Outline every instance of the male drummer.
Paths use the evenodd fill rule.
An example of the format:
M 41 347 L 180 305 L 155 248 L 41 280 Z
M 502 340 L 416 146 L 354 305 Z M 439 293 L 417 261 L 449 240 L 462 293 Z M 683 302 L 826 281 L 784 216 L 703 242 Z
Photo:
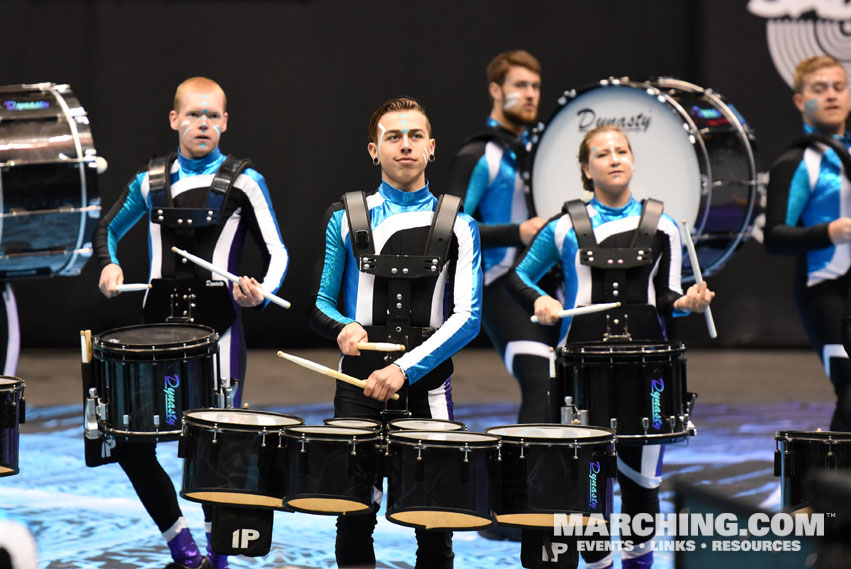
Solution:
M 246 350 L 238 308 L 263 306 L 265 300 L 255 279 L 241 276 L 238 287 L 219 281 L 221 277 L 189 264 L 170 250 L 173 245 L 188 250 L 231 272 L 236 272 L 246 231 L 259 246 L 265 264 L 262 285 L 267 291 L 276 291 L 284 280 L 288 259 L 264 178 L 246 162 L 226 156 L 219 149 L 220 140 L 228 125 L 225 93 L 217 83 L 205 77 L 193 77 L 178 85 L 169 117 L 171 128 L 178 133 L 178 153 L 156 159 L 131 179 L 115 206 L 102 218 L 94 236 L 95 252 L 102 268 L 99 288 L 108 299 L 116 296 L 125 278 L 116 253 L 119 239 L 144 216 L 147 220 L 149 233 L 150 278 L 154 285 L 145 302 L 145 319 L 152 322 L 181 321 L 183 313 L 162 300 L 191 282 L 198 294 L 191 306 L 181 307 L 194 312 L 193 322 L 214 327 L 220 332 L 219 353 L 224 385 L 231 378 L 244 379 Z M 227 558 L 215 555 L 210 548 L 208 523 L 208 558 L 201 555 L 182 516 L 172 482 L 155 457 L 155 444 L 131 444 L 118 448 L 119 463 L 166 540 L 174 560 L 166 568 L 227 567 Z M 238 406 L 240 392 L 234 394 Z M 205 506 L 206 520 L 211 519 Z
M 458 199 L 447 195 L 439 200 L 431 193 L 425 174 L 427 163 L 434 160 L 435 144 L 424 108 L 412 98 L 394 98 L 381 105 L 370 118 L 368 151 L 382 178 L 377 190 L 366 196 L 360 191 L 344 194 L 342 203 L 331 204 L 323 223 L 325 250 L 319 260 L 315 298 L 309 325 L 323 336 L 334 338 L 343 354 L 341 371 L 366 380 L 365 390 L 338 381 L 334 403 L 336 417 L 387 418 L 387 414 L 407 409 L 413 417 L 452 419 L 450 377 L 453 368 L 450 357 L 479 333 L 482 283 L 478 228 L 472 218 L 458 211 Z M 376 567 L 372 538 L 378 505 L 370 514 L 337 518 L 336 558 L 339 567 Z M 454 566 L 450 532 L 417 530 L 417 568 L 442 569 Z M 367 351 L 358 344 L 369 340 L 405 344 L 406 352 L 387 355 Z M 395 392 L 400 396 L 398 401 L 389 400 Z
M 770 253 L 795 254 L 797 266 L 794 288 L 796 302 L 803 324 L 833 386 L 837 397 L 837 404 L 829 426 L 831 431 L 851 431 L 851 364 L 843 346 L 839 323 L 851 282 L 851 218 L 846 216 L 851 198 L 851 163 L 849 157 L 851 138 L 845 127 L 849 111 L 849 95 L 846 71 L 838 61 L 828 55 L 806 58 L 795 69 L 793 103 L 801 113 L 805 135 L 795 138 L 772 167 L 767 198 L 765 245 Z M 846 311 L 841 327 L 847 331 L 851 325 L 851 312 Z
M 479 221 L 483 250 L 484 292 L 483 326 L 493 345 L 520 385 L 522 397 L 518 420 L 522 423 L 550 422 L 557 420 L 548 403 L 550 383 L 549 370 L 550 347 L 558 340 L 553 329 L 531 323 L 528 313 L 510 299 L 505 287 L 506 277 L 522 247 L 526 246 L 545 223 L 545 219 L 534 216 L 520 173 L 526 167 L 530 142 L 527 127 L 537 119 L 541 85 L 541 65 L 535 57 L 523 50 L 501 52 L 487 66 L 488 90 L 492 105 L 485 129 L 466 141 L 453 161 L 447 192 L 464 198 L 464 211 Z

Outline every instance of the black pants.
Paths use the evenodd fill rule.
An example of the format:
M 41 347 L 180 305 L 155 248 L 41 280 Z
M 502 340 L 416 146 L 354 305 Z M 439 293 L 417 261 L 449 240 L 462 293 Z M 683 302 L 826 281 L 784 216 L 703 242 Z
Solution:
M 621 493 L 621 512 L 632 517 L 640 513 L 657 514 L 660 509 L 658 480 L 653 480 L 661 471 L 663 448 L 656 445 L 638 446 L 617 445 L 618 463 L 617 478 Z M 554 530 L 523 530 L 521 542 L 521 566 L 531 569 L 574 569 L 578 564 L 579 554 L 576 543 L 577 537 L 554 536 Z M 593 551 L 583 551 L 582 556 L 586 563 L 599 562 L 611 554 L 602 549 L 602 544 Z M 638 554 L 643 553 L 639 545 L 652 539 L 655 532 L 654 526 L 654 532 L 646 536 L 632 536 L 628 539 L 635 544 L 634 552 Z M 645 453 L 653 453 L 650 458 L 654 458 L 659 452 L 658 461 L 648 460 L 651 471 L 642 473 L 642 464 Z M 584 541 L 601 541 L 600 538 L 590 539 Z M 654 524 L 645 524 L 646 528 Z M 604 537 L 603 542 L 610 541 Z
M 846 432 L 851 431 L 851 362 L 843 351 L 843 345 L 848 346 L 851 342 L 843 342 L 843 336 L 851 338 L 848 331 L 851 326 L 851 305 L 845 301 L 849 298 L 849 285 L 851 285 L 851 271 L 840 278 L 820 283 L 810 287 L 805 286 L 806 276 L 800 261 L 796 277 L 795 298 L 799 313 L 809 338 L 820 359 L 833 386 L 837 399 L 837 405 L 830 423 L 830 430 Z
M 375 504 L 372 511 L 366 514 L 338 517 L 337 522 L 336 557 L 338 568 L 374 568 L 376 563 L 372 537 L 377 521 L 376 515 L 379 505 Z M 452 549 L 452 532 L 417 530 L 415 532 L 418 545 L 416 569 L 452 569 L 454 556 Z M 381 412 L 386 406 L 376 400 L 364 397 L 363 390 L 338 381 L 334 402 L 334 417 L 349 417 L 381 419 Z M 440 401 L 441 397 L 432 397 L 430 403 L 428 392 L 414 389 L 403 388 L 398 401 L 388 401 L 387 409 L 401 411 L 407 407 L 412 417 L 433 418 L 432 406 L 444 404 L 451 420 L 451 401 L 447 395 L 444 403 Z
M 161 533 L 167 531 L 182 515 L 177 499 L 177 494 L 170 478 L 157 460 L 155 443 L 127 443 L 121 445 L 116 449 L 119 455 L 118 463 L 127 475 L 141 502 Z M 212 507 L 204 504 L 203 508 L 206 521 L 211 521 Z
M 557 344 L 560 329 L 558 325 L 550 326 L 535 324 L 530 321 L 532 314 L 528 313 L 510 297 L 505 287 L 506 278 L 504 276 L 484 287 L 482 316 L 483 328 L 508 369 L 518 381 L 522 396 L 518 423 L 559 422 L 558 408 L 562 405 L 551 393 L 555 381 L 549 377 L 549 359 L 546 355 L 549 347 Z

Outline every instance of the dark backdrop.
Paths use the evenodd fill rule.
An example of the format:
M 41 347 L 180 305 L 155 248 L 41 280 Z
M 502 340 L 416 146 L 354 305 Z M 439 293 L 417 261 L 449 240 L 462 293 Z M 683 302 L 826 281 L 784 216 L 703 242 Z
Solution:
M 176 84 L 191 75 L 208 75 L 221 83 L 228 95 L 229 129 L 223 139 L 223 151 L 251 157 L 270 185 L 283 236 L 293 260 L 280 294 L 294 303 L 286 312 L 274 306 L 246 314 L 250 347 L 328 345 L 305 327 L 305 319 L 322 232 L 319 223 L 326 206 L 346 190 L 374 188 L 379 178 L 366 153 L 366 125 L 371 112 L 388 97 L 407 93 L 421 99 L 428 109 L 438 143 L 438 160 L 428 172 L 434 191 L 439 191 L 454 152 L 465 136 L 480 128 L 489 109 L 484 68 L 492 56 L 505 49 L 527 48 L 541 60 L 544 70 L 541 117 L 550 116 L 560 92 L 611 76 L 649 77 L 669 74 L 716 90 L 732 101 L 756 131 L 763 170 L 779 154 L 784 140 L 800 131 L 799 118 L 790 101 L 792 95 L 769 59 L 764 19 L 750 14 L 740 0 L 596 0 L 592 1 L 436 0 L 425 2 L 326 0 L 282 1 L 0 1 L 0 84 L 50 81 L 70 84 L 90 115 L 97 150 L 111 165 L 99 181 L 105 210 L 110 207 L 131 175 L 153 154 L 175 149 L 177 138 L 166 122 Z M 710 283 L 719 294 L 714 309 L 722 346 L 797 346 L 807 344 L 790 296 L 791 259 L 767 257 L 758 243 L 749 242 Z M 136 322 L 140 296 L 131 292 L 109 302 L 97 292 L 98 268 L 91 261 L 79 277 L 16 282 L 24 346 L 74 346 L 81 327 L 99 331 Z M 122 241 L 119 251 L 128 283 L 146 278 L 146 245 L 141 224 Z M 679 334 L 692 346 L 708 344 L 701 316 L 678 323 Z M 243 272 L 257 274 L 259 258 L 248 254 Z

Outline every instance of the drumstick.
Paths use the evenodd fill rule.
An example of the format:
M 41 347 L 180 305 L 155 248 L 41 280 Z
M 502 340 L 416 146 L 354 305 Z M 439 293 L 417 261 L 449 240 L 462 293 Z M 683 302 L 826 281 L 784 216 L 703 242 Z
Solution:
M 147 290 L 152 287 L 150 284 L 140 283 L 135 283 L 133 284 L 121 284 L 116 286 L 116 290 L 119 292 L 132 292 L 143 291 Z
M 573 316 L 604 311 L 621 306 L 622 302 L 613 302 L 611 303 L 602 303 L 578 307 L 561 311 L 557 315 L 558 318 L 572 317 Z M 539 323 L 537 316 L 533 315 L 530 319 L 532 323 Z
M 686 245 L 696 284 L 699 285 L 704 282 L 702 276 L 696 252 L 689 228 L 686 220 L 681 220 L 681 227 L 683 235 L 683 239 Z M 717 332 L 710 307 L 706 306 L 704 313 L 709 336 L 713 339 L 717 338 Z
M 385 352 L 402 352 L 406 350 L 405 345 L 385 342 L 359 342 L 356 347 L 360 350 L 367 350 Z
M 362 388 L 366 385 L 365 381 L 337 371 L 322 365 L 303 358 L 288 354 L 282 351 L 277 352 L 278 357 L 285 359 L 321 374 L 329 376 L 349 384 Z M 400 395 L 394 393 L 390 399 L 398 400 Z
M 208 270 L 225 278 L 238 285 L 239 283 L 239 278 L 231 273 L 206 261 L 203 259 L 176 247 L 172 247 L 171 250 L 179 255 Z M 287 309 L 291 307 L 291 303 L 281 298 L 274 294 L 266 291 L 262 286 L 258 288 L 262 295 L 269 301 Z

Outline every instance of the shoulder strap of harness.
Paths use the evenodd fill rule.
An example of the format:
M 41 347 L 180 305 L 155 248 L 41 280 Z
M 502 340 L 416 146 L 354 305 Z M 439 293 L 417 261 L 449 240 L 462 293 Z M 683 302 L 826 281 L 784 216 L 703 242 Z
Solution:
M 462 204 L 462 200 L 457 196 L 444 194 L 439 199 L 434 214 L 432 222 L 427 239 L 425 250 L 425 255 L 441 259 L 445 261 L 448 257 L 450 244 L 455 221 Z
M 490 127 L 472 135 L 462 143 L 462 148 L 470 144 L 477 142 L 484 142 L 496 140 L 513 150 L 519 159 L 525 157 L 528 153 L 525 146 L 520 138 L 516 135 L 500 127 Z
M 363 191 L 354 191 L 343 194 L 342 199 L 349 225 L 353 252 L 356 259 L 360 258 L 364 255 L 372 255 L 375 253 L 373 236 L 370 224 L 369 213 L 365 195 Z
M 246 158 L 241 159 L 233 156 L 228 156 L 220 166 L 214 177 L 210 187 L 210 191 L 221 193 L 227 196 L 236 179 L 244 170 L 252 165 L 251 160 Z
M 563 211 L 567 212 L 571 219 L 579 248 L 587 250 L 596 249 L 597 244 L 590 218 L 587 211 L 585 202 L 579 199 L 567 201 L 563 206 Z
M 817 142 L 822 143 L 834 150 L 842 163 L 846 179 L 851 180 L 851 158 L 848 151 L 843 144 L 829 136 L 817 133 L 809 133 L 797 137 L 790 142 L 786 149 L 790 149 L 798 147 L 805 148 Z
M 634 233 L 630 247 L 635 249 L 648 250 L 651 248 L 653 239 L 656 233 L 659 221 L 663 212 L 664 207 L 662 202 L 651 198 L 643 200 L 642 211 L 639 223 Z
M 150 161 L 148 167 L 149 192 L 164 192 L 168 208 L 174 206 L 170 190 L 170 165 L 176 158 L 176 153 L 171 153 L 166 155 L 154 156 Z

